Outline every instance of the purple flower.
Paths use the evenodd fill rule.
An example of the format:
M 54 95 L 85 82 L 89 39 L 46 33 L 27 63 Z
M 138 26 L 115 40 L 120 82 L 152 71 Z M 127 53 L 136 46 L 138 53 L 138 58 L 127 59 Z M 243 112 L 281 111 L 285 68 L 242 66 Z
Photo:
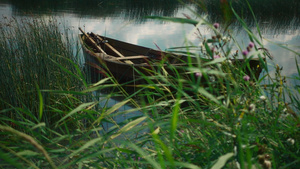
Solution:
M 215 59 L 217 59 L 221 57 L 219 55 L 215 55 L 214 58 Z
M 255 44 L 252 42 L 250 42 L 248 46 L 248 47 L 253 48 Z
M 213 25 L 217 30 L 219 27 L 219 23 L 214 23 Z
M 195 75 L 197 78 L 200 77 L 202 77 L 202 73 L 200 72 L 196 72 Z
M 246 81 L 249 81 L 250 79 L 251 78 L 247 75 L 246 75 L 242 78 Z
M 248 52 L 249 51 L 246 50 L 242 51 L 242 55 L 245 56 L 249 55 L 248 54 Z

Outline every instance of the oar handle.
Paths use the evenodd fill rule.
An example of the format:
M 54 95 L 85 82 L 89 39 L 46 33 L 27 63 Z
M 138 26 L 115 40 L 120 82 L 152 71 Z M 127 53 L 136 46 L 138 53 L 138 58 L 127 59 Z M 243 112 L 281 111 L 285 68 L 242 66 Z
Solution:
M 111 49 L 115 54 L 122 58 L 127 58 L 123 55 L 116 49 L 108 43 L 104 43 L 104 45 L 105 45 Z M 98 35 L 97 35 L 93 33 L 90 33 L 101 41 L 104 41 L 104 39 Z M 129 60 L 125 60 L 125 63 L 132 64 L 133 64 L 133 62 Z
M 107 53 L 103 50 L 102 49 L 100 46 L 98 46 L 96 42 L 86 33 L 79 27 L 79 29 L 89 40 L 94 46 L 95 47 L 101 52 L 105 54 Z

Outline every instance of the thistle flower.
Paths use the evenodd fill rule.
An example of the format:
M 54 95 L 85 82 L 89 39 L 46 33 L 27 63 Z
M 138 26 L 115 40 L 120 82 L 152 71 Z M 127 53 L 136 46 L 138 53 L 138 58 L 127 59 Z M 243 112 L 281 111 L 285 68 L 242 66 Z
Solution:
M 215 55 L 214 58 L 215 59 L 217 59 L 221 57 L 219 55 Z
M 214 23 L 213 25 L 217 30 L 219 27 L 219 23 Z
M 252 42 L 250 42 L 247 47 L 247 50 L 249 53 L 254 46 L 254 43 Z M 243 55 L 244 55 L 244 54 L 243 53 Z
M 195 75 L 197 78 L 200 77 L 202 77 L 202 73 L 200 72 L 196 72 Z
M 248 54 L 248 52 L 249 51 L 246 50 L 242 51 L 242 55 L 245 56 L 249 55 Z
M 248 45 L 249 48 L 253 48 L 254 47 L 254 43 L 252 42 L 251 41 Z
M 251 78 L 247 75 L 246 75 L 242 78 L 246 81 L 249 81 L 250 79 Z

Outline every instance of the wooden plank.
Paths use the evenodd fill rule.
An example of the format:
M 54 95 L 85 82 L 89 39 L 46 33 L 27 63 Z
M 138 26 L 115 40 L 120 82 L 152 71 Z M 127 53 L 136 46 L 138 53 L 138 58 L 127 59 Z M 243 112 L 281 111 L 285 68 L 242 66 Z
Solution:
M 129 59 L 127 60 L 134 59 L 146 59 L 150 57 L 141 55 L 139 56 L 129 56 L 117 58 L 115 59 L 120 60 L 124 60 Z
M 98 46 L 94 40 L 90 37 L 88 37 L 90 36 L 86 33 L 79 27 L 79 29 L 89 40 L 93 45 L 93 46 L 99 50 L 101 52 L 105 54 L 107 53 L 101 49 L 102 48 Z
M 104 43 L 104 45 L 106 45 L 108 47 L 116 54 L 120 57 L 123 58 L 127 58 L 123 55 L 112 46 L 108 43 Z M 92 33 L 93 35 L 99 39 L 99 40 L 104 41 L 104 39 L 103 39 L 98 35 L 94 35 L 96 34 Z M 134 63 L 128 60 L 125 60 L 124 62 L 129 64 L 133 64 Z

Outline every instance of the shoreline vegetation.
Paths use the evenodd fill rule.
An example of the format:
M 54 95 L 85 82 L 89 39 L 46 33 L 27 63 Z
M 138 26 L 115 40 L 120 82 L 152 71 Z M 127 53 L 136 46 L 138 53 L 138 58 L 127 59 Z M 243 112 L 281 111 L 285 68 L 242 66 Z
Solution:
M 80 48 L 77 41 L 67 28 L 62 29 L 60 23 L 54 18 L 44 19 L 40 17 L 29 19 L 4 18 L 4 22 L 0 23 L 0 72 L 0 132 L 0 168 L 195 168 L 261 168 L 265 169 L 276 168 L 298 168 L 300 161 L 300 118 L 299 86 L 287 86 L 286 80 L 300 81 L 300 68 L 298 67 L 299 53 L 294 51 L 298 75 L 294 77 L 283 77 L 279 66 L 274 63 L 275 75 L 268 74 L 268 69 L 272 64 L 270 52 L 262 44 L 258 24 L 257 29 L 258 35 L 253 34 L 238 13 L 227 3 L 225 12 L 229 12 L 250 36 L 244 45 L 237 43 L 226 24 L 210 23 L 204 19 L 194 20 L 185 14 L 185 18 L 148 17 L 154 19 L 195 25 L 195 32 L 200 42 L 197 46 L 188 42 L 186 46 L 174 48 L 171 51 L 194 57 L 214 58 L 206 65 L 210 68 L 198 66 L 185 68 L 188 74 L 193 74 L 189 80 L 178 76 L 171 76 L 162 72 L 156 72 L 153 77 L 143 76 L 147 84 L 136 86 L 134 92 L 127 92 L 125 85 L 118 84 L 112 77 L 107 77 L 94 82 L 87 64 L 83 67 L 80 62 Z M 248 59 L 254 57 L 260 58 L 264 71 L 258 79 L 244 72 L 244 68 L 250 67 L 248 62 L 239 66 L 232 65 L 229 60 L 236 57 Z M 199 24 L 204 24 L 215 33 L 212 37 L 204 38 L 197 28 Z M 124 99 L 112 106 L 108 106 L 109 98 L 121 96 Z M 131 102 L 132 109 L 122 110 L 121 107 Z M 117 116 L 128 116 L 124 121 L 116 121 Z M 94 93 L 100 90 L 106 91 L 101 97 Z M 200 79 L 205 79 L 208 83 L 203 87 Z M 137 117 L 131 114 L 137 111 L 142 112 Z M 104 123 L 110 124 L 111 128 L 105 129 Z M 100 106 L 99 101 L 108 103 Z M 283 46 L 282 50 L 290 50 Z M 267 63 L 262 59 L 267 57 Z

